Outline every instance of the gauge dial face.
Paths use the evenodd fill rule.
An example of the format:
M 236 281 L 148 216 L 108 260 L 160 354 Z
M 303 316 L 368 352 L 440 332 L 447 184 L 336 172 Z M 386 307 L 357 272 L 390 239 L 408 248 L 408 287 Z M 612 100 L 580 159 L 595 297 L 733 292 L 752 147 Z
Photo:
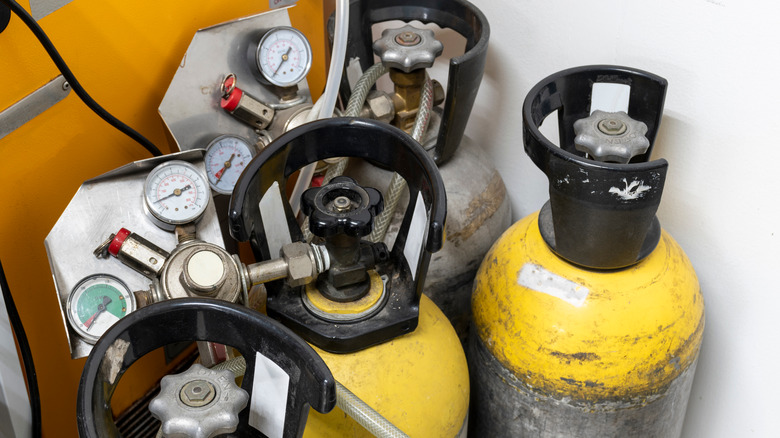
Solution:
M 281 26 L 269 30 L 260 41 L 256 53 L 256 60 L 257 66 L 265 79 L 275 85 L 283 87 L 291 86 L 303 80 L 308 73 L 311 66 L 312 54 L 311 46 L 305 36 L 299 31 L 291 27 Z
M 116 277 L 106 274 L 94 274 L 80 281 L 70 294 L 67 305 L 67 316 L 72 328 L 88 343 L 93 344 L 114 324 L 130 312 L 134 311 L 136 305 L 134 296 L 123 282 Z
M 254 147 L 250 145 L 248 141 L 240 137 L 229 135 L 223 135 L 213 140 L 207 147 L 204 159 L 209 183 L 212 189 L 216 192 L 222 194 L 231 194 L 241 174 L 254 155 Z
M 155 223 L 165 229 L 171 229 L 178 225 L 194 222 L 202 216 L 208 204 L 210 197 L 210 193 L 206 184 L 206 179 L 198 168 L 189 162 L 177 160 L 172 160 L 158 166 L 152 170 L 145 181 L 144 190 L 145 205 L 148 212 L 162 224 L 155 221 Z

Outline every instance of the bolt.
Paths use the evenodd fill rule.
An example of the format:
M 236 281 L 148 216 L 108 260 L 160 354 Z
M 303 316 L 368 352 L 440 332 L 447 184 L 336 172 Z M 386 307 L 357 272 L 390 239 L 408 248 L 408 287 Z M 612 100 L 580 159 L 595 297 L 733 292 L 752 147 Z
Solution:
M 418 34 L 410 31 L 406 31 L 399 34 L 395 37 L 395 42 L 403 46 L 415 46 L 421 42 L 421 36 Z
M 333 205 L 335 209 L 339 212 L 343 212 L 350 211 L 352 204 L 349 198 L 345 196 L 338 196 L 333 201 Z
M 182 402 L 191 407 L 200 407 L 208 405 L 209 403 L 213 401 L 216 395 L 216 389 L 210 382 L 203 380 L 194 380 L 185 384 L 180 391 L 180 398 Z
M 62 88 L 64 91 L 68 91 L 70 88 L 70 84 L 66 81 L 62 83 Z
M 602 120 L 598 123 L 598 127 L 601 132 L 608 135 L 620 135 L 626 132 L 627 128 L 625 124 L 620 120 L 611 118 L 607 118 Z

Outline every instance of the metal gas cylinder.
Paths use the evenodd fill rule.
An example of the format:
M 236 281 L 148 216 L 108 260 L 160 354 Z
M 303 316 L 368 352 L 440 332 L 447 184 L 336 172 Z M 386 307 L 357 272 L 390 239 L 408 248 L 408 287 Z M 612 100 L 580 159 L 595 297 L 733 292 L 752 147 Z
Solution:
M 433 39 L 433 32 L 412 24 L 396 29 L 386 29 L 378 40 L 372 43 L 372 25 L 393 20 L 434 23 L 442 28 L 452 29 L 465 38 L 465 53 L 450 60 L 446 92 L 434 81 L 433 104 L 428 128 L 418 140 L 433 158 L 440 170 L 447 192 L 447 245 L 433 256 L 425 285 L 425 292 L 447 316 L 465 343 L 471 316 L 470 302 L 473 280 L 479 265 L 490 246 L 511 224 L 511 208 L 503 180 L 481 146 L 463 134 L 483 75 L 490 30 L 487 19 L 478 8 L 465 0 L 426 0 L 414 2 L 413 8 L 406 0 L 353 0 L 350 5 L 350 29 L 345 70 L 357 59 L 364 72 L 374 63 L 375 53 L 389 72 L 396 91 L 384 100 L 392 101 L 390 121 L 399 128 L 412 132 L 412 122 L 421 110 L 420 97 L 427 69 L 441 52 L 441 44 Z M 345 173 L 383 190 L 391 184 L 392 173 L 370 163 L 357 163 L 353 159 Z M 382 95 L 373 90 L 361 115 L 383 119 Z M 391 214 L 389 227 L 383 241 L 389 244 L 394 241 L 396 230 L 400 227 L 404 212 Z M 345 102 L 353 92 L 345 78 L 340 89 Z M 399 206 L 408 199 L 405 192 L 400 195 Z
M 334 178 L 330 183 L 303 192 L 302 205 L 316 242 L 323 241 L 330 258 L 330 268 L 314 282 L 297 288 L 281 282 L 267 282 L 267 312 L 312 344 L 339 382 L 405 433 L 414 436 L 459 436 L 466 432 L 469 391 L 467 363 L 457 335 L 437 306 L 421 294 L 431 254 L 442 246 L 446 204 L 443 185 L 432 159 L 406 134 L 393 126 L 366 119 L 342 118 L 314 122 L 298 127 L 276 139 L 252 161 L 241 177 L 231 199 L 230 216 L 231 232 L 238 241 L 250 241 L 257 260 L 268 260 L 284 242 L 303 240 L 303 234 L 280 187 L 286 187 L 289 176 L 314 161 L 343 156 L 370 159 L 399 172 L 407 181 L 411 194 L 403 224 L 391 248 L 382 243 L 372 243 L 364 238 L 372 229 L 374 215 L 383 209 L 380 192 L 347 177 Z M 369 436 L 369 432 L 338 408 L 328 415 L 311 414 L 304 436 Z
M 686 255 L 670 235 L 661 229 L 655 214 L 661 198 L 668 162 L 648 159 L 660 123 L 667 81 L 651 73 L 614 66 L 589 66 L 567 70 L 548 77 L 531 90 L 523 106 L 525 151 L 550 180 L 550 200 L 542 210 L 514 224 L 492 247 L 478 273 L 472 303 L 474 319 L 469 356 L 473 394 L 472 431 L 481 436 L 671 437 L 680 435 L 704 328 L 704 306 L 698 280 Z M 599 82 L 630 86 L 627 112 L 597 112 L 591 100 L 592 90 Z M 544 137 L 538 129 L 545 117 L 558 110 L 560 148 Z

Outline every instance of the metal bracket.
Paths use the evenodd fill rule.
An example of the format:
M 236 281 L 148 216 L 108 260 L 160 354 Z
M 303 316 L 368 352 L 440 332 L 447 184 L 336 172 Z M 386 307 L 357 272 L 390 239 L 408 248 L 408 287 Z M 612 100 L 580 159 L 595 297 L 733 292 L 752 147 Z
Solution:
M 51 81 L 0 112 L 0 139 L 1 139 L 65 98 L 70 93 L 71 88 L 63 76 L 59 75 Z

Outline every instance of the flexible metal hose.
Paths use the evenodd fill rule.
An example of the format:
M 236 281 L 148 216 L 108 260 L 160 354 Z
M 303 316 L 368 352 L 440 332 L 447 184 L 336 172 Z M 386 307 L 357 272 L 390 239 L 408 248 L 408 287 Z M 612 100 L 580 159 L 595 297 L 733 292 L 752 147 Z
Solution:
M 409 437 L 407 435 L 359 398 L 340 383 L 336 381 L 337 406 L 372 434 L 376 437 L 387 438 L 400 438 Z
M 405 179 L 395 172 L 385 195 L 385 208 L 376 218 L 374 222 L 374 227 L 368 238 L 371 242 L 378 242 L 383 240 L 403 192 L 406 187 L 406 183 Z M 426 80 L 422 92 L 418 111 L 412 131 L 412 137 L 421 144 L 430 119 L 433 102 L 433 85 L 431 79 L 426 74 Z
M 337 406 L 362 426 L 376 437 L 385 438 L 402 438 L 408 436 L 336 380 Z M 246 371 L 246 362 L 244 357 L 240 356 L 216 365 L 211 368 L 213 370 L 229 370 L 237 377 L 243 376 Z
M 375 64 L 363 73 L 356 84 L 349 100 L 345 114 L 345 117 L 358 117 L 369 92 L 379 78 L 383 75 L 388 72 L 388 68 L 380 62 Z M 342 175 L 348 163 L 347 158 L 343 158 L 336 163 L 330 166 L 326 172 L 323 183 L 327 183 L 333 178 Z

